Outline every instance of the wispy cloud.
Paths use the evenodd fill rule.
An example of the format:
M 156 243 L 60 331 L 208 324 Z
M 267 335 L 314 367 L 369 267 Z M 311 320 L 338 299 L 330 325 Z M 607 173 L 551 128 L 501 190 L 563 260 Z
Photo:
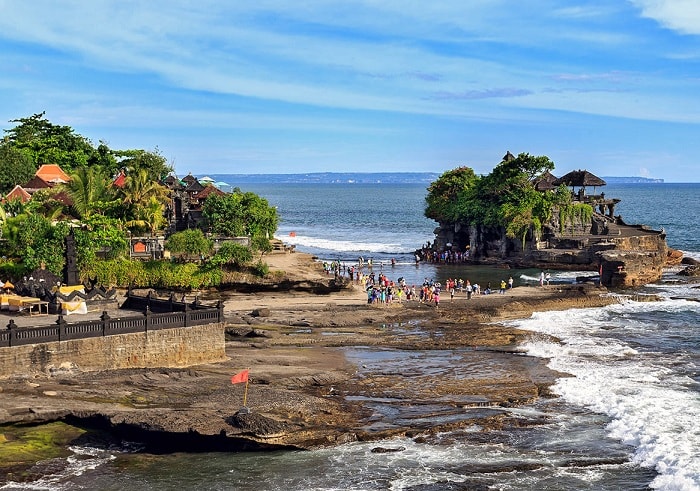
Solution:
M 440 92 L 435 94 L 433 98 L 441 100 L 472 100 L 496 98 L 504 98 L 521 97 L 532 94 L 532 91 L 523 89 L 511 88 L 499 88 L 497 89 L 471 90 L 460 92 Z
M 395 153 L 404 145 L 413 148 L 425 136 L 426 145 L 440 135 L 477 133 L 480 128 L 527 127 L 536 124 L 554 134 L 565 125 L 595 119 L 700 125 L 700 103 L 696 94 L 700 70 L 686 61 L 700 54 L 700 30 L 700 7 L 689 1 L 636 0 L 615 4 L 586 0 L 573 4 L 560 0 L 534 0 L 524 3 L 501 0 L 422 2 L 361 0 L 352 4 L 311 0 L 293 4 L 280 0 L 237 2 L 170 0 L 103 2 L 33 0 L 29 2 L 0 0 L 0 120 L 20 117 L 47 109 L 64 124 L 74 123 L 95 138 L 110 138 L 98 132 L 108 130 L 141 143 L 160 127 L 160 136 L 176 147 L 179 139 L 169 135 L 191 132 L 193 138 L 226 131 L 246 139 L 246 148 L 267 145 L 270 153 L 293 154 L 301 147 L 283 135 L 304 135 L 307 140 L 327 138 L 323 155 L 346 137 L 350 148 L 376 148 L 392 139 Z M 411 161 L 419 152 L 414 150 L 404 156 Z
M 641 9 L 642 16 L 655 20 L 664 27 L 678 32 L 683 34 L 696 35 L 700 35 L 700 3 L 694 0 L 629 0 L 636 6 Z

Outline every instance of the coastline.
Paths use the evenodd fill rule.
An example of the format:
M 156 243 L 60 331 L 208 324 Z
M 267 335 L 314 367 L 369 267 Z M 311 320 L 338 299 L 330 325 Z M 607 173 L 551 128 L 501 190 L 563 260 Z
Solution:
M 535 311 L 602 306 L 619 301 L 595 286 L 517 287 L 506 294 L 443 300 L 439 308 L 415 302 L 383 306 L 367 305 L 363 289 L 351 287 L 325 294 L 308 293 L 319 285 L 329 281 L 320 264 L 307 254 L 282 251 L 265 256 L 276 282 L 292 286 L 282 292 L 270 284 L 250 293 L 223 292 L 227 337 L 227 361 L 181 369 L 145 369 L 92 373 L 73 372 L 48 378 L 0 380 L 0 424 L 31 424 L 62 420 L 77 427 L 105 431 L 115 439 L 127 438 L 144 443 L 146 452 L 167 449 L 173 451 L 308 448 L 401 435 L 424 438 L 441 430 L 478 424 L 484 429 L 514 425 L 504 409 L 550 396 L 548 388 L 560 374 L 547 369 L 546 361 L 522 355 L 517 346 L 529 333 L 493 324 L 498 321 L 529 316 Z M 407 377 L 407 373 L 374 371 L 375 364 L 358 362 L 357 350 L 436 351 L 458 350 L 462 361 L 488 370 L 475 369 L 469 376 Z M 440 396 L 447 401 L 439 409 L 431 408 L 406 422 L 377 420 L 369 401 L 391 398 L 399 409 L 411 405 L 422 406 Z M 250 412 L 241 412 L 244 384 L 231 385 L 230 376 L 247 367 L 251 371 L 246 403 Z M 7 479 L 16 479 L 34 462 L 5 462 Z

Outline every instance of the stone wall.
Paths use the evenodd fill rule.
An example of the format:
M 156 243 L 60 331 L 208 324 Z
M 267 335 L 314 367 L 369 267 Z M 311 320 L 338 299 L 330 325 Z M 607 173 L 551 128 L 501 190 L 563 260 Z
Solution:
M 226 360 L 225 341 L 223 324 L 217 323 L 190 327 L 156 330 L 140 333 L 128 334 L 0 348 L 0 378 L 49 376 L 56 373 L 75 371 L 94 371 L 133 368 L 183 367 Z

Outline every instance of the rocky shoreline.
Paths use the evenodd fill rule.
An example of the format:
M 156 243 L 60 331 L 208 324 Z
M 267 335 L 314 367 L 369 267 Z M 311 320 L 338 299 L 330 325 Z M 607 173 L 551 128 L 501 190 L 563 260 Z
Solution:
M 273 285 L 258 285 L 257 291 L 212 293 L 225 301 L 227 362 L 186 368 L 137 369 L 92 373 L 71 372 L 44 378 L 17 377 L 0 381 L 0 441 L 21 442 L 17 427 L 61 421 L 80 431 L 68 433 L 71 443 L 100 440 L 140 442 L 144 451 L 260 450 L 286 448 L 307 449 L 359 440 L 376 440 L 399 434 L 425 439 L 440 431 L 477 424 L 486 431 L 529 423 L 512 420 L 504 409 L 550 396 L 548 386 L 560 375 L 546 368 L 546 361 L 523 355 L 517 348 L 529 333 L 498 325 L 492 322 L 525 317 L 536 311 L 603 306 L 620 300 L 594 285 L 518 287 L 505 294 L 443 302 L 439 308 L 415 302 L 383 306 L 367 305 L 363 290 L 349 286 L 337 289 L 309 255 L 281 252 L 267 258 L 279 286 L 281 277 L 288 287 L 281 290 Z M 458 363 L 475 367 L 468 377 L 450 376 L 449 368 L 439 377 L 412 376 L 402 370 L 388 370 L 375 360 L 361 360 L 375 349 L 420 353 L 453 353 Z M 1 466 L 5 479 L 30 479 L 46 466 L 46 454 L 36 454 L 34 458 L 3 455 Z M 230 376 L 245 367 L 250 369 L 246 411 L 241 411 L 244 384 L 231 385 Z M 386 417 L 380 413 L 388 406 L 402 417 Z M 320 285 L 329 286 L 323 294 L 309 293 Z

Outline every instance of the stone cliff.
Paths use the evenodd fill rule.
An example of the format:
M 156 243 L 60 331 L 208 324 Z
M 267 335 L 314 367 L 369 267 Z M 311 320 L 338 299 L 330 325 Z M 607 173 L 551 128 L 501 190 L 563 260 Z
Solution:
M 436 237 L 432 250 L 467 253 L 469 262 L 482 263 L 505 263 L 515 267 L 526 267 L 548 269 L 587 270 L 598 272 L 602 284 L 608 287 L 624 288 L 637 286 L 661 279 L 663 267 L 668 264 L 674 252 L 668 248 L 664 231 L 654 231 L 643 225 L 627 225 L 620 216 L 612 217 L 595 212 L 590 219 L 562 224 L 557 213 L 553 213 L 551 221 L 543 226 L 540 231 L 529 231 L 524 241 L 518 238 L 508 238 L 503 227 L 488 227 L 458 223 L 441 223 L 435 231 Z

